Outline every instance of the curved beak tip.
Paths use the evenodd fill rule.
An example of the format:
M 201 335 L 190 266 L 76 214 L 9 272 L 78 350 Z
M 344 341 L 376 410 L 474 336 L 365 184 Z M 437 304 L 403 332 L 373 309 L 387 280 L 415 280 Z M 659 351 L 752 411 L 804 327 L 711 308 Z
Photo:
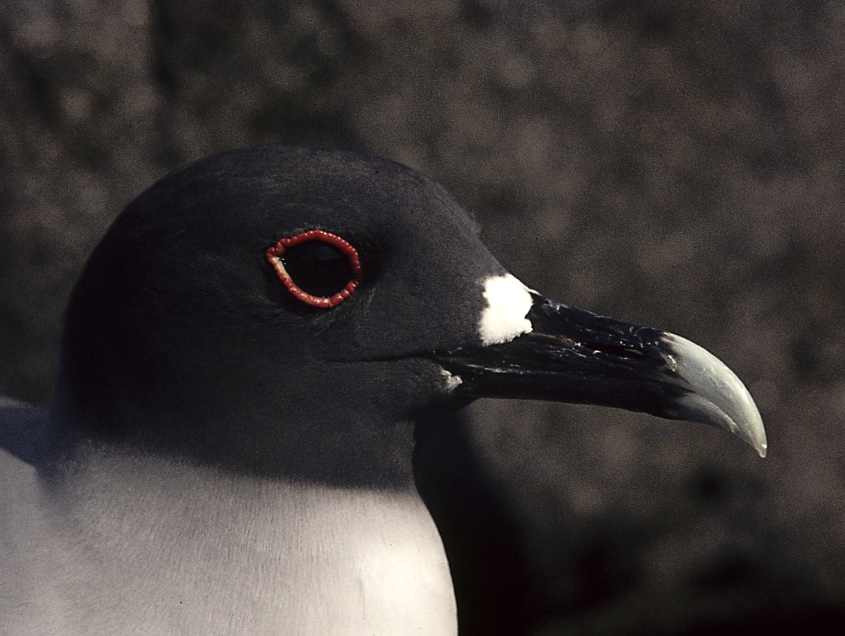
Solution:
M 750 393 L 740 379 L 722 362 L 707 350 L 691 341 L 671 333 L 665 333 L 663 339 L 674 361 L 673 368 L 681 384 L 689 393 L 679 400 L 679 416 L 720 427 L 738 436 L 752 446 L 763 459 L 767 453 L 767 437 L 760 413 Z

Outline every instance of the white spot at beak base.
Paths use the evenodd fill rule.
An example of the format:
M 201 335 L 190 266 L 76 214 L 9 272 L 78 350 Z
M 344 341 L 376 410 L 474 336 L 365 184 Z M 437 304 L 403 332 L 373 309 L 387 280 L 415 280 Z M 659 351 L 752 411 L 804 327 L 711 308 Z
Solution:
M 533 327 L 530 321 L 526 317 L 532 306 L 533 300 L 527 287 L 511 274 L 490 276 L 482 281 L 483 295 L 487 304 L 481 315 L 479 323 L 479 335 L 483 346 L 508 342 L 525 333 L 532 331 Z

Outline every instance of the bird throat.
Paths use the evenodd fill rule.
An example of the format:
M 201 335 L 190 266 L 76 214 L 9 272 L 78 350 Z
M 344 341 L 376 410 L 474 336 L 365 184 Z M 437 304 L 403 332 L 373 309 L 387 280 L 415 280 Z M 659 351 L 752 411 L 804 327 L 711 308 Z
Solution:
M 402 492 L 414 489 L 413 476 L 414 424 L 410 419 L 393 421 L 354 409 L 321 411 L 317 408 L 306 410 L 284 408 L 217 410 L 193 403 L 188 410 L 180 411 L 178 405 L 152 413 L 146 411 L 142 405 L 112 402 L 120 407 L 108 413 L 109 422 L 98 421 L 88 413 L 79 413 L 73 401 L 63 401 L 60 394 L 52 409 L 57 444 L 71 458 L 87 447 L 108 449 L 106 453 L 140 453 L 227 471 L 299 483 L 312 483 L 345 488 L 364 488 Z

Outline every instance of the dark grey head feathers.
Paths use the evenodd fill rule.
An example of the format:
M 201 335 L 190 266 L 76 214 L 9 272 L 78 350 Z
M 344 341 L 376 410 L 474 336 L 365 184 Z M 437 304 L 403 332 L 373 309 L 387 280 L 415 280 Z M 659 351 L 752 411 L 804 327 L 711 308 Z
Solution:
M 442 395 L 443 372 L 426 357 L 430 352 L 478 343 L 477 321 L 483 302 L 479 280 L 503 270 L 479 240 L 477 227 L 441 187 L 397 163 L 347 154 L 268 146 L 230 152 L 202 161 L 161 180 L 131 203 L 115 222 L 90 259 L 70 301 L 63 347 L 60 404 L 69 417 L 100 435 L 143 439 L 226 456 L 241 445 L 246 454 L 271 458 L 289 434 L 307 442 L 303 427 L 323 429 L 321 435 L 346 440 L 343 429 L 356 419 L 376 428 L 408 417 Z M 363 265 L 363 284 L 346 302 L 329 311 L 304 306 L 283 289 L 264 257 L 265 250 L 281 237 L 317 227 L 338 234 L 357 248 Z

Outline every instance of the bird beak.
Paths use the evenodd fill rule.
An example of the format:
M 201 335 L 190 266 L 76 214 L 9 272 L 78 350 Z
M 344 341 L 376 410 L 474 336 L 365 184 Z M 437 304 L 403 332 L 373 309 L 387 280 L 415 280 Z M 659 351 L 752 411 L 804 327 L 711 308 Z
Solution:
M 682 337 L 655 329 L 633 325 L 554 302 L 532 292 L 533 303 L 527 317 L 533 330 L 505 343 L 459 348 L 437 355 L 437 360 L 451 373 L 462 378 L 454 390 L 456 396 L 472 399 L 480 397 L 500 397 L 594 404 L 644 412 L 671 419 L 687 420 L 718 426 L 742 438 L 765 458 L 767 446 L 766 434 L 759 411 L 746 387 L 726 365 L 702 347 Z

